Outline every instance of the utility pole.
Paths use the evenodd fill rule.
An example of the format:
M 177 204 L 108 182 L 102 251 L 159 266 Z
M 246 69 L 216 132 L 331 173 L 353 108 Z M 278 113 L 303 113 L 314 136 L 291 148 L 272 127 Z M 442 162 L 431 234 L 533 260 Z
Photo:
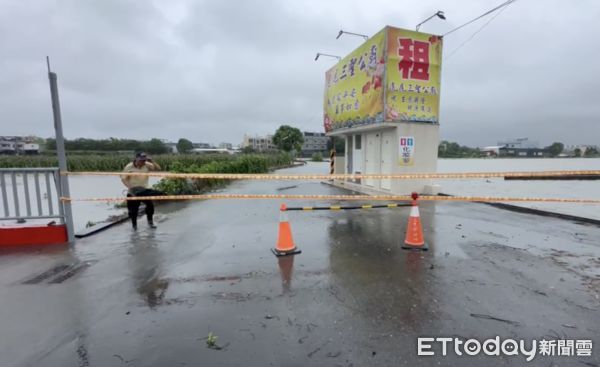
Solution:
M 61 115 L 59 97 L 57 85 L 57 74 L 51 71 L 50 66 L 49 57 L 47 57 L 47 64 L 53 113 L 57 154 L 59 166 L 59 172 L 57 185 L 60 191 L 59 197 L 65 197 L 70 198 L 70 193 L 68 180 L 68 176 L 64 175 L 68 171 L 66 157 Z M 72 210 L 70 201 L 66 201 L 58 204 L 64 208 L 64 216 L 69 244 L 74 242 L 74 234 Z

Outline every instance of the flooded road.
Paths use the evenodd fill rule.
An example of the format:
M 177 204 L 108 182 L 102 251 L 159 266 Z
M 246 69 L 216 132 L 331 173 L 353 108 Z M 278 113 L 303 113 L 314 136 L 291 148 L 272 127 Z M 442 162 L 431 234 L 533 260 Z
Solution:
M 600 200 L 600 186 L 598 180 L 535 180 L 531 181 L 509 180 L 498 178 L 488 179 L 450 180 L 438 180 L 442 192 L 454 195 L 503 197 L 501 196 L 585 199 Z M 438 172 L 506 172 L 511 171 L 524 172 L 574 170 L 600 170 L 600 158 L 579 159 L 569 158 L 537 159 L 519 158 L 513 159 L 496 158 L 492 159 L 438 159 Z M 535 209 L 600 220 L 600 206 L 591 204 L 576 204 L 543 202 L 516 202 L 510 204 Z
M 592 339 L 595 349 L 591 357 L 536 357 L 529 365 L 599 366 L 600 330 L 600 228 L 561 220 L 515 213 L 477 204 L 461 203 L 422 203 L 421 217 L 430 251 L 422 253 L 401 251 L 408 215 L 407 208 L 342 211 L 288 212 L 294 238 L 303 254 L 276 259 L 270 251 L 276 242 L 280 202 L 270 201 L 215 200 L 158 206 L 158 230 L 150 230 L 142 221 L 136 233 L 126 223 L 77 242 L 72 248 L 59 247 L 0 253 L 0 366 L 290 366 L 523 365 L 526 357 L 443 356 L 417 357 L 417 336 L 486 339 L 492 337 L 523 339 Z M 348 192 L 317 182 L 283 182 L 235 181 L 222 191 L 228 193 L 342 194 Z M 210 332 L 217 337 L 214 348 L 207 348 L 207 338 Z M 322 205 L 326 203 L 293 201 L 287 205 Z M 285 172 L 315 172 L 312 168 L 300 167 Z

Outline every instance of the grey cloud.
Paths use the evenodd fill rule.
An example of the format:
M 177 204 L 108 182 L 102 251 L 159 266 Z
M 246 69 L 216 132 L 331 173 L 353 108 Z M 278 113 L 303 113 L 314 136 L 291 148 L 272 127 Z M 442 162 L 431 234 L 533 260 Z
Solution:
M 299 2 L 270 0 L 248 1 L 89 1 L 61 0 L 52 2 L 0 0 L 0 118 L 3 134 L 23 134 L 52 135 L 52 124 L 44 57 L 49 53 L 59 80 L 66 136 L 150 138 L 156 136 L 175 140 L 182 136 L 198 141 L 239 143 L 244 133 L 262 134 L 274 131 L 280 123 L 290 123 L 307 130 L 320 130 L 324 73 L 335 61 L 325 59 L 313 62 L 317 51 L 344 55 L 359 45 L 362 40 L 348 36 L 335 41 L 339 28 L 371 35 L 388 24 L 409 29 L 443 5 L 448 21 L 432 20 L 421 29 L 439 35 L 496 5 L 499 1 L 416 1 L 401 3 L 389 0 L 366 1 L 313 1 Z M 519 0 L 512 5 L 443 64 L 441 111 L 442 138 L 472 145 L 489 145 L 505 137 L 526 136 L 546 144 L 558 139 L 568 143 L 599 143 L 600 137 L 593 133 L 600 114 L 598 83 L 600 50 L 596 38 L 600 29 L 595 20 L 600 16 L 600 4 L 590 0 L 577 2 Z M 446 57 L 484 23 L 480 22 L 446 37 L 444 48 Z

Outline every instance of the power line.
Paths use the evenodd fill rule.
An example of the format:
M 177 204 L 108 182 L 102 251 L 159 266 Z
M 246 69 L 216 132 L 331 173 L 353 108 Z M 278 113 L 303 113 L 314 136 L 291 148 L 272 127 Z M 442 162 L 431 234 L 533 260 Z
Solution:
M 491 18 L 476 31 L 468 38 L 462 43 L 452 51 L 448 54 L 448 56 L 444 58 L 444 61 L 446 61 L 472 39 L 479 33 L 497 17 L 508 7 L 506 6 L 505 6 L 496 14 Z M 513 2 L 515 1 L 517 0 L 513 0 Z M 510 5 L 510 2 L 509 4 L 506 5 Z
M 490 10 L 475 18 L 451 30 L 442 35 L 442 36 L 446 36 L 470 24 L 494 12 L 518 0 L 508 0 L 503 3 Z

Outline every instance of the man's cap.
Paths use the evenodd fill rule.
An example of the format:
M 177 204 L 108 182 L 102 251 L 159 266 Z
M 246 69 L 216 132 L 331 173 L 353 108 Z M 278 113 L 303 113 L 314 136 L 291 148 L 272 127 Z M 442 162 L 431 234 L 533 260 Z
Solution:
M 147 157 L 146 153 L 142 152 L 137 152 L 139 153 L 136 153 L 135 157 L 136 159 L 140 159 L 144 160 L 148 158 Z

